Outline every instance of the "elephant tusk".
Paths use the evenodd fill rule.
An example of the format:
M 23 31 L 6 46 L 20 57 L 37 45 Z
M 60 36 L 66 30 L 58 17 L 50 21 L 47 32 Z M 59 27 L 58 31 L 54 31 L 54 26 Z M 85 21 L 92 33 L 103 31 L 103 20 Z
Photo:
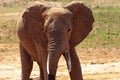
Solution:
M 49 75 L 49 57 L 48 55 L 47 62 L 47 72 Z
M 71 59 L 69 51 L 70 50 L 66 51 L 64 56 L 66 59 L 67 64 L 69 73 L 70 73 L 72 68 L 71 63 Z

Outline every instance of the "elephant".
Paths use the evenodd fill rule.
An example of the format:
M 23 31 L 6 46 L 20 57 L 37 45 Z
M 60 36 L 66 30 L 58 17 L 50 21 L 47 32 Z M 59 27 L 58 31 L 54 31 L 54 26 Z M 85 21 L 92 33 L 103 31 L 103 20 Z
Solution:
M 82 72 L 80 62 L 76 52 L 75 47 L 76 46 L 85 39 L 92 29 L 93 24 L 94 20 L 93 14 L 91 10 L 86 6 L 82 3 L 75 1 L 69 3 L 64 6 L 51 6 L 46 3 L 42 2 L 35 2 L 30 5 L 27 9 L 23 11 L 18 21 L 17 28 L 17 33 L 19 40 L 19 44 L 21 63 L 22 72 L 21 70 L 22 77 L 21 75 L 21 80 L 31 80 L 30 76 L 32 69 L 34 60 L 38 64 L 40 71 L 40 80 L 56 80 L 56 74 L 59 60 L 62 55 L 63 55 L 65 59 L 67 64 L 66 65 L 68 69 L 70 77 L 71 80 L 83 80 Z

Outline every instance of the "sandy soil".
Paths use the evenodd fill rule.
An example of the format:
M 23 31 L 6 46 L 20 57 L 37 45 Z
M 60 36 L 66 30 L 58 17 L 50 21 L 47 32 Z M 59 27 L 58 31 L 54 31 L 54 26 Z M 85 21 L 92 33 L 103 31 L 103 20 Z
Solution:
M 118 48 L 109 48 L 111 49 L 106 48 L 96 49 L 92 48 L 86 49 L 81 49 L 77 48 L 78 55 L 80 60 L 81 60 L 82 65 L 82 69 L 84 78 L 84 80 L 119 80 L 120 78 L 120 49 Z M 0 44 L 0 80 L 20 80 L 21 74 L 21 70 L 19 54 L 18 44 Z M 59 62 L 59 65 L 57 75 L 57 80 L 62 80 L 60 79 L 69 80 L 69 75 L 66 67 L 66 63 L 63 57 L 62 56 Z M 34 78 L 38 77 L 39 75 L 39 71 L 38 67 L 36 63 L 34 63 L 34 66 L 31 77 Z

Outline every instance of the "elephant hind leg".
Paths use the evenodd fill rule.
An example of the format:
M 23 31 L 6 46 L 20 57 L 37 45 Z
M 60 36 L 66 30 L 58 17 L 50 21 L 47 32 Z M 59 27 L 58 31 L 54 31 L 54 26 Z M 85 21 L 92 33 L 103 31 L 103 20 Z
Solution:
M 22 79 L 20 80 L 31 80 L 30 77 L 30 75 L 32 70 L 33 64 L 33 60 L 32 62 L 31 58 L 28 53 L 22 45 L 21 43 L 20 46 L 20 55 L 21 59 L 22 73 Z

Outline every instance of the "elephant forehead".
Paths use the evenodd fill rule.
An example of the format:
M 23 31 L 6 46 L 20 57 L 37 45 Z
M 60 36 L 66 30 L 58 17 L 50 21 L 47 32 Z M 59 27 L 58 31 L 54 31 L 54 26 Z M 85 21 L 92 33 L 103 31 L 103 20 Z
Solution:
M 52 8 L 48 11 L 48 15 L 52 15 L 50 14 L 55 15 L 53 14 L 61 15 L 70 13 L 70 11 L 66 9 L 59 7 L 55 8 Z

